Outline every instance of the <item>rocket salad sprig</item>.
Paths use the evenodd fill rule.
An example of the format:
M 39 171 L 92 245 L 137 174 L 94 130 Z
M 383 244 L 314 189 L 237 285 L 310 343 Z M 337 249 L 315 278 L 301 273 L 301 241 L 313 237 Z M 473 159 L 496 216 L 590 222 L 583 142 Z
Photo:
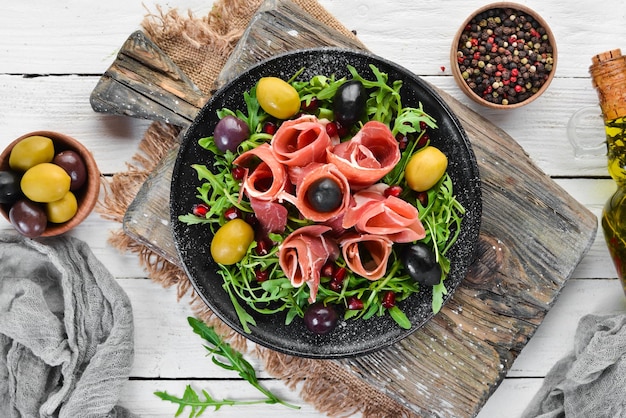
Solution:
M 163 391 L 153 393 L 164 401 L 168 401 L 178 405 L 179 407 L 175 414 L 176 417 L 182 414 L 186 408 L 190 409 L 189 418 L 200 417 L 209 407 L 217 411 L 224 406 L 239 406 L 265 404 L 279 404 L 294 409 L 300 409 L 300 407 L 286 402 L 260 384 L 253 366 L 244 358 L 242 353 L 234 349 L 218 335 L 214 329 L 195 317 L 188 317 L 188 322 L 195 333 L 205 340 L 209 344 L 204 346 L 212 357 L 212 362 L 223 369 L 237 372 L 241 378 L 249 383 L 266 397 L 264 399 L 250 400 L 214 399 L 205 389 L 199 394 L 188 384 L 181 398 Z
M 242 258 L 235 265 L 220 265 L 219 273 L 223 279 L 223 286 L 230 297 L 244 331 L 249 332 L 255 321 L 248 309 L 270 315 L 285 312 L 285 324 L 289 324 L 296 318 L 302 318 L 310 304 L 310 293 L 307 286 L 294 287 L 279 265 L 278 249 L 285 237 L 294 230 L 312 223 L 290 210 L 285 234 L 269 233 L 268 238 L 274 243 L 271 247 L 258 252 L 262 242 L 252 241 Z M 267 129 L 268 123 L 279 124 L 283 121 L 271 117 L 258 103 L 256 86 L 244 94 L 246 111 L 222 109 L 217 113 L 220 119 L 230 115 L 244 122 L 249 131 L 249 136 L 239 144 L 236 151 L 218 149 L 212 137 L 202 138 L 199 145 L 214 154 L 214 166 L 210 168 L 200 164 L 193 165 L 202 184 L 198 189 L 198 197 L 209 209 L 203 217 L 192 213 L 178 217 L 181 221 L 190 224 L 207 223 L 214 233 L 229 220 L 228 213 L 234 208 L 242 219 L 255 216 L 251 204 L 240 196 L 241 179 L 235 175 L 233 162 L 238 155 L 270 141 L 273 133 Z M 316 299 L 326 305 L 339 305 L 345 308 L 344 319 L 366 319 L 388 313 L 400 327 L 408 329 L 412 325 L 398 304 L 420 290 L 420 285 L 407 273 L 398 251 L 392 251 L 385 275 L 377 280 L 371 281 L 356 274 L 347 267 L 346 261 L 339 256 L 332 267 L 322 272 Z M 365 104 L 366 120 L 376 120 L 387 125 L 395 137 L 404 139 L 400 161 L 381 181 L 389 185 L 406 186 L 405 171 L 412 154 L 429 144 L 428 129 L 437 129 L 436 121 L 422 109 L 421 103 L 418 107 L 403 107 L 400 92 L 403 83 L 398 80 L 389 83 L 388 76 L 372 65 L 373 80 L 364 79 L 353 67 L 348 66 L 352 79 L 360 82 L 369 94 Z M 458 237 L 464 210 L 461 204 L 456 200 L 450 176 L 445 172 L 437 183 L 427 191 L 418 194 L 404 186 L 399 196 L 414 205 L 419 210 L 419 218 L 426 230 L 426 237 L 420 241 L 430 247 L 440 267 L 440 278 L 433 288 L 432 308 L 434 313 L 440 311 L 446 291 L 444 280 L 450 270 L 450 262 L 446 257 L 446 253 Z M 333 100 L 338 90 L 349 79 L 318 75 L 307 81 L 298 81 L 299 71 L 287 82 L 296 90 L 305 110 L 315 104 L 315 113 L 318 118 L 333 120 Z M 343 132 L 344 139 L 353 136 L 363 125 L 360 121 Z M 341 275 L 341 286 L 333 286 L 334 275 Z

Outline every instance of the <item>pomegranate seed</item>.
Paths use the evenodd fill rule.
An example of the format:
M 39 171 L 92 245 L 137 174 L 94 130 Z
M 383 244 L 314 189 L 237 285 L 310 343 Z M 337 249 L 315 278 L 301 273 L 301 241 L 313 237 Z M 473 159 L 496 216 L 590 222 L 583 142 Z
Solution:
M 420 202 L 422 206 L 427 206 L 428 202 L 428 196 L 427 192 L 418 192 L 417 195 L 417 197 Z
M 333 137 L 338 135 L 338 127 L 336 122 L 331 122 L 327 124 L 325 128 L 327 133 L 330 137 Z
M 341 291 L 342 287 L 342 281 L 334 279 L 332 279 L 329 283 L 329 288 L 334 291 L 337 292 Z
M 423 131 L 427 129 L 427 125 L 426 122 L 422 121 L 421 120 L 419 124 L 420 130 L 421 131 Z
M 390 291 L 388 291 L 384 293 L 382 300 L 382 306 L 388 309 L 394 307 L 395 305 L 395 301 L 396 297 L 394 292 Z
M 344 267 L 341 267 L 337 268 L 332 276 L 332 279 L 337 280 L 341 282 L 344 280 L 347 273 L 347 269 Z
M 241 211 L 237 208 L 235 207 L 231 207 L 225 211 L 224 214 L 224 218 L 228 220 L 230 220 L 237 219 L 242 217 Z
M 333 277 L 335 272 L 336 266 L 333 261 L 327 261 L 324 265 L 321 270 L 321 276 L 326 277 Z
M 394 197 L 399 197 L 403 190 L 401 186 L 397 185 L 393 185 L 385 189 L 383 193 L 385 197 L 393 196 Z
M 239 166 L 235 166 L 231 171 L 231 173 L 234 179 L 237 180 L 242 180 L 244 177 L 246 172 L 245 168 Z
M 343 126 L 337 122 L 336 121 L 337 127 L 337 133 L 339 136 L 340 137 L 345 137 L 348 133 L 348 128 Z
M 301 108 L 303 111 L 310 112 L 314 112 L 318 109 L 319 105 L 318 99 L 315 97 L 311 98 L 311 99 L 308 104 L 304 101 L 301 102 Z
M 396 140 L 398 141 L 399 145 L 399 149 L 402 151 L 406 149 L 409 142 L 409 138 L 406 135 L 399 133 L 396 136 Z
M 270 251 L 273 244 L 273 242 L 268 238 L 263 238 L 258 240 L 257 241 L 257 245 L 255 249 L 258 256 L 263 256 L 267 255 Z
M 254 228 L 256 228 L 259 224 L 258 220 L 255 214 L 256 213 L 247 213 L 244 220 L 251 226 Z
M 277 129 L 277 124 L 273 122 L 269 121 L 267 122 L 265 122 L 263 128 L 263 132 L 268 134 L 273 135 L 276 133 Z
M 364 306 L 363 301 L 353 296 L 352 296 L 347 299 L 347 306 L 349 310 L 359 310 L 363 309 Z
M 204 203 L 200 203 L 193 205 L 192 212 L 195 216 L 201 217 L 205 217 L 208 212 L 210 209 L 208 205 Z
M 259 269 L 255 270 L 255 278 L 258 283 L 261 283 L 267 281 L 269 277 L 269 271 L 267 270 L 262 270 Z
M 424 133 L 419 139 L 417 145 L 418 149 L 419 148 L 425 147 L 429 140 L 429 135 L 426 133 Z

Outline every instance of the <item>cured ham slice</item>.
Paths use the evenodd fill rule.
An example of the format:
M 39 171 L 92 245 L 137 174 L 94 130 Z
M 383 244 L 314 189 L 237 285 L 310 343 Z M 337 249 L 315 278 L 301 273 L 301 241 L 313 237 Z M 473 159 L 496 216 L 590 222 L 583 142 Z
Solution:
M 277 161 L 285 165 L 302 167 L 313 162 L 325 162 L 326 158 L 326 149 L 332 146 L 332 141 L 326 130 L 325 125 L 329 122 L 326 120 L 319 120 L 313 115 L 303 115 L 300 118 L 283 122 L 273 137 L 271 143 L 271 148 Z
M 284 232 L 287 222 L 288 216 L 288 212 L 287 208 L 278 202 L 262 200 L 254 198 L 250 198 L 250 203 L 256 217 L 264 233 L 280 233 Z
M 329 260 L 335 260 L 339 254 L 339 250 L 335 242 L 328 239 L 323 235 L 332 228 L 321 225 L 310 225 L 298 229 L 285 238 L 279 247 L 278 257 L 280 266 L 285 274 L 290 280 L 293 287 L 300 287 L 306 282 L 310 289 L 309 303 L 313 303 L 317 295 L 322 267 Z
M 326 222 L 342 214 L 347 208 L 350 203 L 350 187 L 347 179 L 337 167 L 332 164 L 311 163 L 302 170 L 297 178 L 296 189 L 296 199 L 294 203 L 304 218 L 317 222 Z M 343 197 L 342 202 L 336 209 L 328 212 L 321 212 L 314 209 L 309 202 L 307 198 L 307 193 L 310 187 L 319 180 L 326 178 L 333 180 L 340 188 Z
M 342 224 L 345 229 L 353 227 L 361 233 L 386 236 L 394 242 L 411 242 L 425 238 L 425 230 L 419 218 L 419 213 L 416 207 L 401 199 L 393 196 L 384 196 L 383 192 L 389 186 L 380 183 L 355 193 L 353 197 L 353 202 L 344 215 Z
M 397 142 L 387 125 L 376 121 L 368 121 L 353 138 L 336 146 L 332 150 L 328 150 L 328 162 L 335 164 L 346 177 L 354 190 L 362 189 L 375 183 L 392 170 L 401 158 L 401 153 Z
M 340 245 L 342 249 L 343 257 L 349 269 L 353 271 L 354 273 L 372 281 L 377 280 L 384 276 L 387 268 L 387 263 L 392 250 L 393 242 L 385 236 L 373 235 L 366 234 L 362 235 L 355 234 L 341 240 Z
M 280 195 L 284 192 L 288 179 L 285 167 L 275 159 L 271 150 L 269 144 L 263 144 L 242 154 L 233 161 L 234 165 L 245 167 L 246 171 L 241 190 L 251 199 L 256 199 L 269 201 L 278 199 Z M 258 159 L 262 161 L 255 167 L 249 167 Z

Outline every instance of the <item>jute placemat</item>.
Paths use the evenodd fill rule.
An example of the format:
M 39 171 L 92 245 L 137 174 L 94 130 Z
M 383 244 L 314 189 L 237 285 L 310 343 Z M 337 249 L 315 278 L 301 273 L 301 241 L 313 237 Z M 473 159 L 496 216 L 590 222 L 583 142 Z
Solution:
M 256 345 L 251 348 L 244 337 L 235 333 L 215 316 L 198 297 L 183 271 L 128 236 L 121 230 L 112 231 L 110 243 L 119 250 L 132 252 L 137 255 L 153 281 L 165 287 L 176 287 L 179 298 L 190 294 L 193 311 L 200 318 L 217 329 L 232 345 L 261 359 L 267 372 L 276 378 L 283 380 L 290 388 L 299 390 L 302 398 L 320 411 L 332 416 L 348 416 L 360 413 L 365 417 L 412 417 L 416 415 L 388 396 L 367 384 L 334 361 L 313 360 L 285 355 Z M 262 0 L 218 0 L 209 14 L 203 17 L 197 17 L 190 13 L 182 16 L 176 9 L 165 11 L 161 9 L 146 16 L 142 23 L 145 32 L 194 82 L 205 94 L 209 94 L 216 78 Z M 96 209 L 104 217 L 121 223 L 125 213 L 145 180 L 160 160 L 175 143 L 179 130 L 175 127 L 156 122 L 148 128 L 139 146 L 139 151 L 127 164 L 127 170 L 115 175 L 107 185 L 104 197 Z M 355 36 L 314 0 L 294 0 L 292 1 L 321 22 L 349 36 Z

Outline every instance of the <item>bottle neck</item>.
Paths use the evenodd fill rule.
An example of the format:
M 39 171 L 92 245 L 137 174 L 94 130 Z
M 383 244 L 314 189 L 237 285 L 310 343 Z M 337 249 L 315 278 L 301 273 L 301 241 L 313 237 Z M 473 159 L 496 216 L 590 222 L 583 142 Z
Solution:
M 593 85 L 596 89 L 598 96 L 600 105 L 605 121 L 612 121 L 626 116 L 626 56 L 621 54 L 621 50 L 617 49 L 598 54 L 592 58 L 592 64 L 589 69 Z

